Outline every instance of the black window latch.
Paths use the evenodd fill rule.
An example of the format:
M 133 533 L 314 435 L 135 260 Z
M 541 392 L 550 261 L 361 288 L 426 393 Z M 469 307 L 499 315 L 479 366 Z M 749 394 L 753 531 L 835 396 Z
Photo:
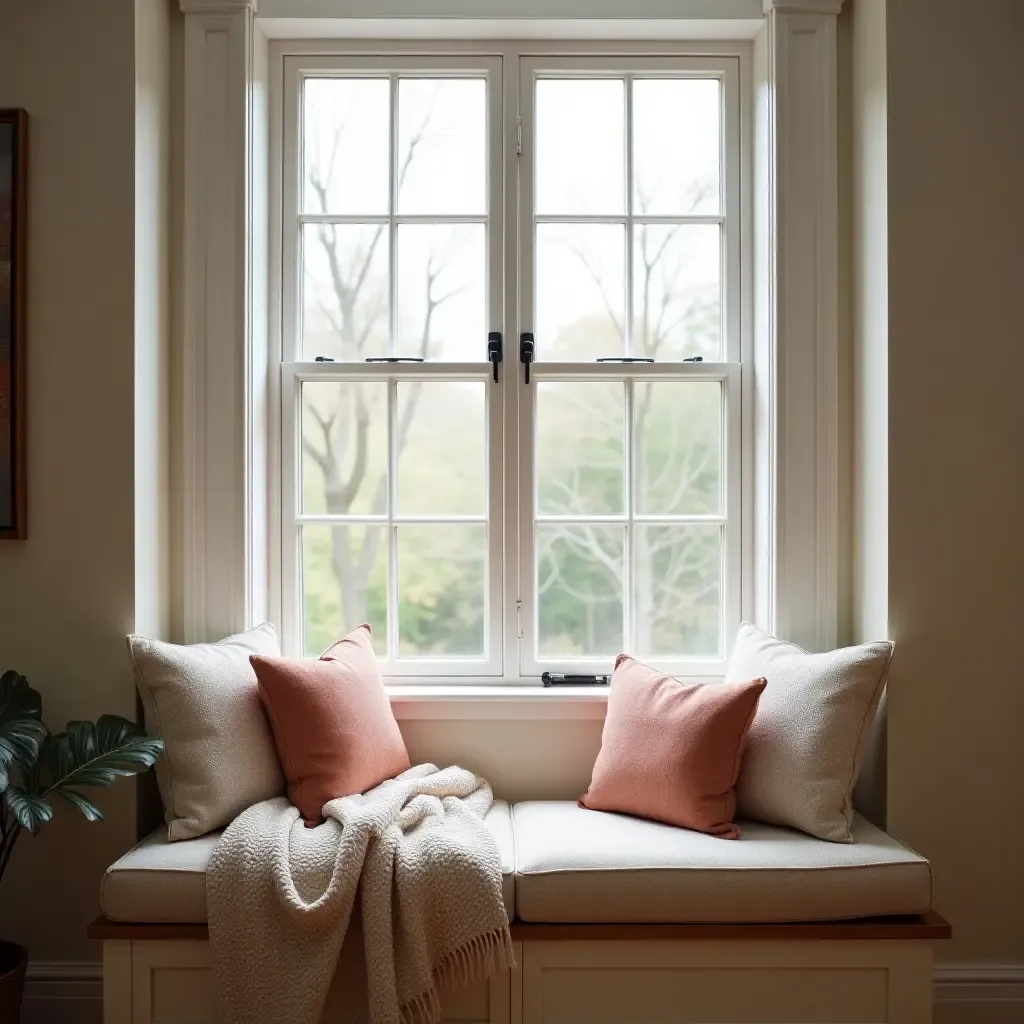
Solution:
M 519 356 L 520 361 L 524 366 L 524 383 L 530 384 L 530 364 L 534 361 L 535 349 L 534 334 L 529 332 L 525 332 L 520 335 Z
M 496 384 L 499 380 L 499 374 L 498 365 L 503 359 L 503 344 L 501 332 L 494 331 L 488 333 L 487 354 L 487 359 L 492 364 L 493 372 L 493 380 Z

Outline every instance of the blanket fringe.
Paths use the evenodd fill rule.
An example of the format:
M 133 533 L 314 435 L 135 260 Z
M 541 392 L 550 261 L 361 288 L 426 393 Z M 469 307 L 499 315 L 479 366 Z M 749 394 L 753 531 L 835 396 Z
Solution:
M 430 988 L 401 1006 L 401 1024 L 435 1024 L 441 1017 L 440 993 L 475 984 L 498 972 L 516 966 L 509 928 L 505 926 L 477 937 L 443 957 L 432 971 L 433 984 Z

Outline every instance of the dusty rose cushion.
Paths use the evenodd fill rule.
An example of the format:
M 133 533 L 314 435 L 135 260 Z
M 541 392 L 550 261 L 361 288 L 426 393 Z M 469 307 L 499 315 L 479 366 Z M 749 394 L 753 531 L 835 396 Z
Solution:
M 272 728 L 278 754 L 288 785 L 288 795 L 307 822 L 320 822 L 324 804 L 331 799 L 361 793 L 410 768 L 407 751 L 385 691 L 371 643 L 369 625 L 362 625 L 332 646 L 317 660 L 296 660 L 258 655 L 250 658 L 258 683 L 258 690 Z
M 685 684 L 625 655 L 618 656 L 613 674 L 601 745 L 589 789 L 579 801 L 584 808 L 632 814 L 729 839 L 737 839 L 741 832 L 732 820 L 736 803 L 735 789 L 747 734 L 766 680 L 715 684 Z

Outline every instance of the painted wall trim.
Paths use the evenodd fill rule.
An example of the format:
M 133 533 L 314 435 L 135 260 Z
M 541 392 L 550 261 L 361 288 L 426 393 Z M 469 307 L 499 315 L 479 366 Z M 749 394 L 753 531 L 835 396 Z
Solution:
M 767 566 L 754 585 L 757 621 L 815 651 L 836 646 L 839 574 L 838 295 L 837 48 L 835 1 L 818 3 L 811 14 L 801 0 L 795 12 L 790 5 L 771 5 L 756 41 L 755 81 L 742 84 L 756 94 L 755 195 L 763 195 L 754 216 L 756 333 L 754 374 L 758 445 L 753 485 L 758 504 L 753 543 L 756 564 Z M 267 42 L 251 5 L 241 2 L 231 14 L 185 14 L 185 188 L 183 447 L 183 633 L 188 643 L 216 639 L 266 617 L 271 538 L 268 522 L 267 338 L 265 305 L 260 299 L 267 272 L 264 254 L 267 220 L 260 181 L 267 159 L 260 144 L 267 85 L 260 71 Z
M 760 624 L 813 651 L 835 648 L 838 630 L 839 544 L 839 424 L 838 420 L 839 310 L 837 4 L 768 4 L 765 27 L 755 44 L 755 333 L 755 547 L 758 570 L 758 613 Z
M 179 0 L 181 11 L 185 14 L 231 15 L 239 11 L 249 10 L 256 12 L 258 8 L 258 0 Z

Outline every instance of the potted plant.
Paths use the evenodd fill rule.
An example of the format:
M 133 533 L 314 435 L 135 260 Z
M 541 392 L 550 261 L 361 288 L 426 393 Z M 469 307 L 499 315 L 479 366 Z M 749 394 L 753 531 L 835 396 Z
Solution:
M 119 776 L 129 776 L 145 771 L 157 760 L 163 748 L 162 740 L 146 737 L 132 721 L 113 715 L 102 715 L 96 722 L 70 721 L 64 732 L 51 734 L 42 720 L 42 697 L 19 673 L 10 670 L 0 675 L 0 883 L 10 861 L 13 849 L 24 832 L 34 835 L 53 817 L 55 796 L 77 808 L 90 821 L 102 821 L 102 812 L 81 792 L 81 788 L 107 786 Z M 18 1024 L 28 951 L 15 943 L 0 941 L 0 1024 Z

